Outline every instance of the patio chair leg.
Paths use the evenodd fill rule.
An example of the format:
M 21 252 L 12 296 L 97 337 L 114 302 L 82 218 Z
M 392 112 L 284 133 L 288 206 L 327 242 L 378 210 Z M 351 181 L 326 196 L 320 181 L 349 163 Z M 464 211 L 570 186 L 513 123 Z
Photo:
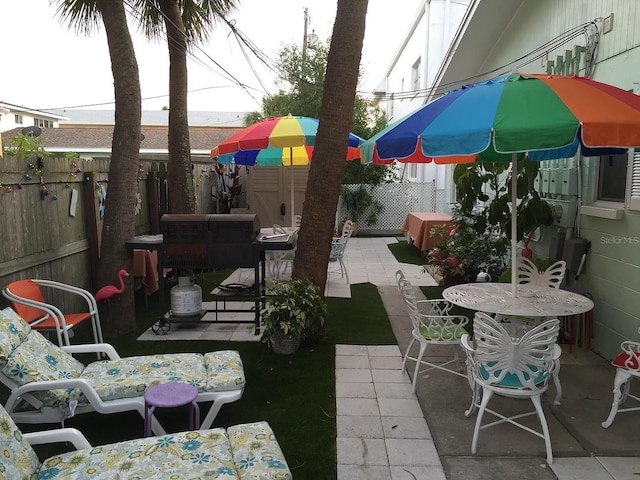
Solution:
M 617 413 L 619 405 L 623 396 L 620 388 L 624 385 L 626 391 L 629 383 L 630 376 L 627 372 L 619 368 L 616 373 L 614 381 L 613 396 L 613 400 L 611 410 L 606 420 L 601 424 L 603 428 L 608 428 L 613 422 Z
M 401 370 L 404 371 L 406 366 L 406 362 L 409 355 L 409 353 L 415 341 L 416 341 L 415 338 L 412 338 L 406 350 L 404 355 L 403 362 Z
M 483 388 L 482 397 L 477 416 L 472 440 L 471 453 L 476 455 L 477 449 L 477 443 L 482 420 L 484 412 L 489 401 L 493 394 L 493 391 Z
M 553 456 L 552 451 L 549 431 L 545 416 L 541 404 L 540 395 L 536 395 L 530 398 L 533 403 L 538 414 L 542 429 L 544 438 L 548 464 L 553 464 Z
M 417 358 L 416 359 L 416 364 L 412 381 L 412 389 L 413 393 L 416 393 L 417 380 L 423 356 L 426 350 L 427 344 L 425 343 L 420 343 L 420 350 Z
M 556 396 L 554 400 L 554 405 L 561 405 L 562 389 L 559 377 L 560 365 L 560 361 L 561 360 L 557 359 L 554 366 L 554 370 L 552 374 L 554 383 L 556 390 Z

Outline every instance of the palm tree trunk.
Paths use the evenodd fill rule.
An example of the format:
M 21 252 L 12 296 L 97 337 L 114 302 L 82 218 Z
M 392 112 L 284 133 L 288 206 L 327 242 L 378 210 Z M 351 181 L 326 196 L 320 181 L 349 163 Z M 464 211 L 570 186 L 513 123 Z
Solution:
M 297 249 L 293 267 L 293 276 L 310 280 L 324 290 L 335 217 L 347 151 L 348 137 L 351 127 L 365 27 L 365 19 L 368 0 L 338 0 L 337 11 L 327 63 L 323 97 L 319 117 L 319 126 L 307 186 Z
M 186 62 L 187 40 L 178 0 L 161 0 L 160 7 L 164 17 L 170 60 L 169 87 L 170 98 L 169 103 L 169 117 L 168 140 L 169 159 L 168 166 L 169 196 L 169 208 L 171 213 L 195 213 L 196 209 L 191 157 L 188 120 L 187 79 L 187 66 Z
M 125 11 L 122 0 L 97 0 L 97 5 L 102 17 L 106 32 L 114 79 L 115 107 L 116 113 L 112 144 L 112 152 L 107 193 L 108 199 L 105 207 L 98 275 L 99 286 L 113 283 L 118 277 L 117 272 L 122 268 L 131 268 L 131 253 L 125 249 L 125 241 L 135 235 L 135 204 L 137 175 L 141 137 L 141 97 L 138 66 L 126 19 Z M 134 311 L 134 297 L 131 277 L 128 277 L 126 290 L 112 302 L 102 321 L 105 338 L 112 338 L 133 330 L 136 326 Z

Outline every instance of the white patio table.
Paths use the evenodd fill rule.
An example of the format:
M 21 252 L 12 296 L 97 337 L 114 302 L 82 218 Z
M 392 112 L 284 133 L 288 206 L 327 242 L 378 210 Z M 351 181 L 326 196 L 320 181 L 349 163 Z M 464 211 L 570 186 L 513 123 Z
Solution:
M 581 295 L 560 289 L 523 284 L 517 286 L 517 297 L 513 296 L 510 283 L 469 283 L 449 287 L 443 291 L 443 298 L 456 305 L 473 310 L 503 315 L 509 317 L 550 317 L 557 318 L 563 316 L 577 315 L 592 310 L 594 305 L 590 299 Z

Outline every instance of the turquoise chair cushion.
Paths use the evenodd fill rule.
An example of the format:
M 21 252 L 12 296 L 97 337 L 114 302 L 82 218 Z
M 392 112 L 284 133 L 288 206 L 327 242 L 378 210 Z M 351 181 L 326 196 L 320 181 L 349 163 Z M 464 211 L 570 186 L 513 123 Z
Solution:
M 490 382 L 493 384 L 504 387 L 511 388 L 523 388 L 522 384 L 518 378 L 518 376 L 512 373 L 507 373 L 503 379 L 499 382 Z M 482 376 L 485 381 L 490 381 L 491 376 L 483 364 L 482 363 L 479 367 Z M 540 372 L 534 380 L 534 383 L 537 385 L 543 382 L 547 375 L 545 372 Z M 537 367 L 530 365 L 527 366 L 533 371 L 537 371 Z M 496 362 L 489 362 L 485 365 L 491 367 L 496 364 Z M 494 376 L 498 376 L 501 374 L 501 370 L 496 370 Z M 526 373 L 524 377 L 528 379 L 528 375 Z

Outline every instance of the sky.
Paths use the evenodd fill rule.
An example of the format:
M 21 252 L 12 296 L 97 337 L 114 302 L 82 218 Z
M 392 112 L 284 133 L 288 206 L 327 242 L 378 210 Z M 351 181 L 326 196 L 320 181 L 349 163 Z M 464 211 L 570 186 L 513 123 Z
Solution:
M 0 101 L 34 109 L 75 108 L 113 110 L 113 81 L 106 38 L 103 27 L 88 38 L 61 24 L 49 0 L 0 0 L 2 60 L 0 79 Z M 193 51 L 195 59 L 188 59 L 189 109 L 213 111 L 259 111 L 264 93 L 277 93 L 278 87 L 274 75 L 253 55 L 248 62 L 227 25 L 216 25 L 208 43 Z M 331 36 L 338 0 L 239 0 L 240 8 L 229 16 L 240 30 L 270 58 L 276 60 L 283 45 L 302 44 L 304 33 L 304 9 L 308 11 L 307 33 L 315 33 L 323 43 Z M 370 93 L 378 85 L 424 0 L 402 0 L 396 3 L 385 0 L 369 0 L 361 68 L 364 72 L 359 90 Z M 168 53 L 165 41 L 150 41 L 142 36 L 135 25 L 130 25 L 139 67 L 144 110 L 156 110 L 168 105 Z M 248 88 L 241 88 L 215 65 L 214 61 Z M 262 80 L 262 84 L 257 80 L 253 69 Z

